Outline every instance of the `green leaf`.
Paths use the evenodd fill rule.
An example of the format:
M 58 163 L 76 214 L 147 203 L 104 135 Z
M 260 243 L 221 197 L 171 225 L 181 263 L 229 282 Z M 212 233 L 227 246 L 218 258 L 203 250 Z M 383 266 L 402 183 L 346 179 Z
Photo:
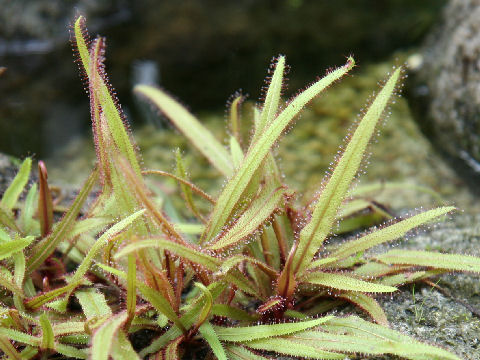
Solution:
M 35 220 L 33 219 L 36 209 L 35 205 L 37 200 L 37 184 L 33 184 L 29 190 L 27 195 L 21 215 L 21 220 L 25 233 L 29 234 L 33 234 L 34 228 Z
M 382 279 L 378 281 L 384 285 L 395 286 L 404 285 L 408 283 L 412 283 L 438 275 L 448 272 L 448 270 L 440 270 L 436 270 L 424 271 L 417 271 L 412 273 L 410 272 L 402 273 L 389 276 L 382 277 Z
M 145 213 L 144 208 L 128 216 L 122 220 L 112 226 L 106 231 L 102 235 L 95 243 L 90 249 L 82 262 L 77 269 L 75 273 L 71 278 L 71 282 L 75 282 L 80 280 L 85 274 L 88 270 L 96 255 L 98 251 L 100 251 L 112 237 L 116 235 L 134 222 L 139 218 Z
M 91 174 L 75 199 L 72 205 L 59 223 L 57 223 L 55 227 L 48 237 L 39 242 L 32 248 L 31 255 L 28 259 L 26 272 L 27 276 L 37 269 L 53 252 L 61 241 L 65 240 L 65 236 L 73 225 L 83 205 L 97 180 L 98 171 L 94 170 Z
M 91 68 L 98 70 L 98 64 L 92 64 L 91 55 L 87 47 L 88 35 L 85 25 L 85 18 L 79 15 L 74 24 L 74 35 L 73 42 L 78 52 L 82 68 L 89 79 L 91 85 L 94 82 L 92 78 L 96 79 L 97 85 L 90 89 L 90 93 L 100 104 L 108 124 L 109 131 L 116 145 L 120 151 L 126 158 L 131 166 L 139 177 L 141 176 L 140 166 L 136 157 L 135 150 L 123 121 L 121 115 L 117 106 L 118 102 L 111 93 L 109 88 L 103 79 L 106 77 L 106 73 L 91 75 Z M 101 131 L 104 129 L 98 126 L 94 128 L 94 133 L 96 140 L 102 137 Z M 100 147 L 105 144 L 101 144 L 99 149 L 97 149 L 97 154 L 100 158 L 100 152 L 108 150 Z M 95 51 L 97 60 L 101 61 L 98 50 Z M 97 41 L 98 46 L 101 41 Z
M 93 289 L 84 289 L 86 290 L 76 291 L 75 295 L 79 302 L 82 308 L 83 313 L 88 320 L 93 318 L 108 317 L 112 316 L 112 312 L 106 301 L 104 294 Z
M 55 337 L 67 335 L 72 334 L 81 334 L 85 333 L 85 322 L 83 321 L 73 321 L 71 322 L 61 322 L 57 323 L 52 326 Z
M 253 349 L 271 351 L 281 354 L 312 359 L 333 359 L 344 360 L 346 355 L 327 351 L 321 349 L 314 344 L 302 343 L 297 340 L 297 334 L 293 334 L 289 336 L 275 337 L 257 340 L 250 342 L 246 345 Z
M 244 321 L 257 321 L 259 317 L 258 314 L 250 314 L 244 310 L 225 304 L 214 304 L 212 307 L 211 313 L 214 315 L 226 317 L 233 320 Z
M 293 268 L 295 273 L 299 273 L 306 269 L 322 244 L 331 231 L 332 227 L 335 223 L 337 213 L 343 201 L 351 183 L 359 168 L 366 148 L 375 130 L 377 124 L 385 109 L 394 90 L 402 68 L 398 68 L 388 80 L 367 111 L 350 140 L 345 150 L 341 156 L 327 184 L 323 190 L 314 208 L 311 219 L 301 232 L 297 248 L 294 254 L 293 261 Z
M 73 291 L 76 287 L 80 285 L 83 280 L 81 279 L 78 281 L 73 281 L 66 285 L 62 287 L 54 289 L 41 295 L 37 296 L 30 300 L 25 304 L 27 308 L 34 310 L 39 308 L 43 305 L 57 298 L 63 294 Z
M 400 221 L 377 230 L 374 229 L 373 231 L 355 240 L 350 241 L 343 244 L 335 251 L 330 256 L 341 259 L 365 250 L 377 245 L 402 237 L 409 231 L 414 228 L 431 221 L 436 218 L 454 210 L 453 206 L 433 209 Z
M 205 322 L 199 327 L 199 331 L 202 336 L 208 344 L 217 358 L 219 360 L 227 360 L 227 356 L 223 347 L 219 340 L 219 339 L 213 327 L 209 322 Z
M 244 154 L 242 149 L 239 143 L 235 137 L 231 135 L 230 140 L 230 150 L 234 167 L 236 170 L 240 165 L 244 158 Z
M 127 312 L 128 316 L 125 328 L 127 332 L 130 324 L 133 319 L 135 315 L 137 295 L 136 294 L 137 287 L 136 284 L 136 257 L 133 253 L 128 256 L 127 286 Z
M 59 343 L 55 343 L 55 349 L 57 352 L 70 358 L 85 359 L 87 359 L 87 354 L 85 350 L 83 349 L 78 349 L 72 346 L 67 345 Z
M 232 161 L 228 152 L 200 122 L 178 102 L 161 90 L 147 85 L 138 85 L 134 87 L 134 92 L 144 97 L 158 107 L 161 112 L 166 115 L 185 137 L 208 159 L 210 163 L 226 177 L 230 177 L 233 172 L 233 166 Z
M 262 133 L 272 122 L 277 114 L 283 83 L 283 77 L 285 69 L 285 57 L 280 55 L 276 61 L 275 69 L 269 85 L 259 120 L 256 124 L 254 136 L 252 140 L 252 144 L 255 143 Z
M 198 288 L 202 293 L 204 300 L 205 298 L 204 303 L 200 311 L 199 312 L 197 320 L 196 325 L 197 328 L 203 324 L 205 322 L 209 315 L 212 307 L 213 301 L 213 297 L 210 291 L 207 287 L 200 283 L 194 283 L 194 286 Z
M 368 295 L 358 292 L 344 292 L 339 297 L 347 300 L 363 310 L 369 314 L 377 323 L 388 327 L 388 321 L 385 313 L 382 308 L 375 299 Z
M 52 326 L 46 314 L 47 313 L 42 313 L 39 318 L 40 325 L 42 329 L 42 340 L 40 345 L 41 349 L 54 349 L 54 335 L 53 331 Z
M 28 236 L 24 238 L 18 238 L 14 240 L 0 243 L 0 260 L 10 257 L 15 253 L 21 251 L 26 247 L 34 240 L 34 236 Z
M 193 193 L 191 188 L 183 183 L 179 183 L 184 196 L 186 202 L 188 206 L 195 216 L 203 221 L 203 217 L 198 210 L 193 200 Z M 177 176 L 185 181 L 189 181 L 187 173 L 180 153 L 180 149 L 177 149 L 176 154 L 176 164 Z
M 376 257 L 377 260 L 387 264 L 409 265 L 422 266 L 438 269 L 480 273 L 480 258 L 467 255 L 446 254 L 424 251 L 402 250 L 392 250 L 384 254 Z
M 389 286 L 382 285 L 361 280 L 347 275 L 335 273 L 313 272 L 307 274 L 302 280 L 302 282 L 318 285 L 340 290 L 366 292 L 393 292 L 397 290 L 397 288 Z
M 12 210 L 16 204 L 20 195 L 23 191 L 28 181 L 31 169 L 32 162 L 31 158 L 26 158 L 23 162 L 18 172 L 8 187 L 5 191 L 2 198 L 0 202 L 0 206 L 7 210 Z
M 254 340 L 261 339 L 293 333 L 317 326 L 332 318 L 332 316 L 327 316 L 316 319 L 307 321 L 297 322 L 266 325 L 261 325 L 242 327 L 227 327 L 215 326 L 213 327 L 218 336 L 219 339 L 223 341 L 238 342 L 248 342 Z
M 138 354 L 136 352 L 133 348 L 130 342 L 123 331 L 119 331 L 116 336 L 114 345 L 112 346 L 111 353 L 113 360 L 139 360 Z
M 234 344 L 230 344 L 225 347 L 225 350 L 228 357 L 228 359 L 233 360 L 267 360 L 272 358 L 268 358 L 256 354 L 242 346 L 232 345 Z
M 257 229 L 270 218 L 277 207 L 284 193 L 284 188 L 280 187 L 272 190 L 272 192 L 266 191 L 261 192 L 259 196 L 252 201 L 249 206 L 237 220 L 234 225 L 224 232 L 210 244 L 206 247 L 211 250 L 217 250 L 236 245 L 240 242 L 252 236 Z
M 101 360 L 108 360 L 111 349 L 114 342 L 115 335 L 121 328 L 121 327 L 127 318 L 127 313 L 123 311 L 104 322 L 94 333 L 92 340 L 91 355 L 92 359 Z
M 391 354 L 413 360 L 460 360 L 457 356 L 443 349 L 433 346 L 421 343 L 409 337 L 389 328 L 366 321 L 356 316 L 350 316 L 343 318 L 334 318 L 323 324 L 322 329 L 330 333 L 329 341 L 327 333 L 313 332 L 306 332 L 299 335 L 307 337 L 309 343 L 315 344 L 323 349 L 370 354 Z M 325 337 L 325 341 L 321 340 Z
M 12 329 L 3 327 L 0 327 L 0 335 L 4 335 L 5 336 L 11 340 L 25 344 L 33 346 L 40 346 L 41 340 L 40 338 Z
M 312 85 L 292 100 L 289 104 L 264 131 L 256 142 L 249 149 L 241 166 L 235 174 L 229 181 L 218 199 L 205 233 L 203 239 L 208 242 L 221 232 L 223 227 L 231 216 L 233 211 L 241 199 L 242 194 L 274 144 L 293 119 L 309 101 L 330 85 L 348 72 L 354 65 L 353 59 L 349 58 L 347 64 L 333 71 Z

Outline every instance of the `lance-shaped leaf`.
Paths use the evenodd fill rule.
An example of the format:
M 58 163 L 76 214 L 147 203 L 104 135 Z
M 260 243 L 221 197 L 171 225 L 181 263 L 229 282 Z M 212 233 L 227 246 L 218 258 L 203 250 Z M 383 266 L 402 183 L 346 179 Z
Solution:
M 91 191 L 97 179 L 98 171 L 94 170 L 87 180 L 85 184 L 82 188 L 69 209 L 62 219 L 48 236 L 33 247 L 31 254 L 27 261 L 27 267 L 26 274 L 28 275 L 38 268 L 56 248 L 61 241 L 65 240 L 65 237 L 73 225 L 88 195 Z
M 458 271 L 480 273 L 480 258 L 466 255 L 448 254 L 444 254 L 426 251 L 400 250 L 392 250 L 384 254 L 376 257 L 377 260 L 387 264 L 409 265 L 422 266 L 431 268 Z
M 287 336 L 269 338 L 252 341 L 247 344 L 246 345 L 253 349 L 271 351 L 278 354 L 289 355 L 296 357 L 301 357 L 309 359 L 333 359 L 344 360 L 346 355 L 327 351 L 321 349 L 314 344 L 309 344 L 303 343 L 297 339 L 302 336 L 302 333 L 298 333 Z
M 217 358 L 219 360 L 227 360 L 227 356 L 223 347 L 213 327 L 209 322 L 205 322 L 199 327 L 199 331 L 202 336 L 208 344 Z
M 329 235 L 336 218 L 338 210 L 347 193 L 349 187 L 359 168 L 366 148 L 375 130 L 376 126 L 384 111 L 394 91 L 402 68 L 398 68 L 391 76 L 373 102 L 359 124 L 337 164 L 328 182 L 323 190 L 316 204 L 310 221 L 301 231 L 293 261 L 293 266 L 295 273 L 301 272 L 308 266 L 325 239 Z
M 14 240 L 0 243 L 0 260 L 2 260 L 8 257 L 10 257 L 15 253 L 22 250 L 26 247 L 34 240 L 34 236 L 28 236 L 24 238 L 18 238 Z
M 97 64 L 91 64 L 91 55 L 88 48 L 87 43 L 89 43 L 88 34 L 85 25 L 85 19 L 82 15 L 75 20 L 72 43 L 78 52 L 81 68 L 90 81 L 92 77 L 91 69 L 95 68 L 103 73 L 96 74 L 99 79 L 98 85 L 93 89 L 94 93 L 89 95 L 98 97 L 98 102 L 101 106 L 107 120 L 111 135 L 122 155 L 126 157 L 137 175 L 140 176 L 140 167 L 136 155 L 135 150 L 123 121 L 119 108 L 118 101 L 111 92 L 106 82 L 106 75 L 101 63 L 102 58 L 101 53 L 97 52 Z M 102 130 L 98 127 L 94 129 L 94 133 Z M 100 153 L 97 148 L 97 155 Z M 94 138 L 98 138 L 98 133 Z M 99 50 L 104 51 L 100 47 Z M 97 43 L 98 47 L 101 44 Z M 102 151 L 106 149 L 99 149 Z
M 188 206 L 195 216 L 200 220 L 204 221 L 203 217 L 198 210 L 193 200 L 193 193 L 191 187 L 188 186 L 181 182 L 180 185 L 182 191 L 186 202 Z M 177 176 L 182 179 L 189 182 L 188 176 L 181 156 L 180 149 L 177 149 L 176 154 L 176 168 Z
M 248 342 L 254 340 L 289 334 L 305 330 L 319 325 L 332 318 L 334 316 L 326 316 L 317 319 L 299 322 L 265 325 L 260 325 L 244 327 L 228 327 L 214 326 L 214 329 L 220 340 L 234 342 Z
M 218 250 L 227 247 L 238 245 L 238 243 L 253 235 L 259 227 L 270 218 L 277 207 L 284 193 L 284 188 L 278 188 L 268 192 L 266 188 L 257 198 L 252 201 L 244 212 L 237 220 L 234 225 L 227 230 L 217 239 L 210 245 L 206 248 L 213 250 Z
M 252 140 L 252 144 L 255 143 L 265 129 L 265 128 L 269 126 L 274 119 L 277 113 L 283 84 L 283 79 L 285 68 L 285 56 L 279 56 L 275 64 L 275 69 L 267 91 L 259 120 L 255 124 L 255 132 Z
M 172 122 L 204 156 L 208 159 L 210 163 L 226 177 L 230 177 L 233 172 L 233 165 L 229 154 L 222 144 L 216 140 L 212 133 L 203 126 L 198 119 L 197 119 L 178 102 L 161 90 L 147 85 L 138 85 L 134 88 L 134 92 L 144 97 L 157 106 L 159 110 L 169 118 Z
M 30 234 L 35 233 L 34 224 L 35 226 L 35 221 L 33 218 L 36 208 L 37 184 L 33 184 L 29 190 L 25 200 L 24 207 L 23 207 L 20 219 L 24 229 L 25 233 Z
M 110 239 L 130 225 L 141 216 L 144 214 L 145 210 L 139 210 L 120 221 L 108 229 L 95 243 L 90 249 L 82 262 L 77 269 L 75 273 L 71 278 L 70 282 L 75 282 L 80 281 L 85 274 L 88 270 L 95 257 L 101 248 L 103 248 Z
M 377 323 L 388 327 L 388 321 L 385 313 L 382 308 L 374 298 L 366 294 L 359 292 L 345 292 L 340 295 L 340 297 L 352 303 L 356 306 L 360 308 L 369 314 Z
M 381 229 L 375 230 L 355 240 L 350 241 L 343 244 L 335 251 L 330 255 L 339 258 L 345 258 L 349 256 L 363 251 L 377 245 L 394 240 L 403 236 L 409 231 L 414 228 L 431 221 L 436 218 L 454 210 L 455 208 L 450 206 L 438 208 L 415 215 L 391 225 L 385 227 Z
M 245 97 L 240 94 L 236 94 L 235 98 L 233 100 L 230 105 L 229 110 L 230 129 L 232 134 L 231 138 L 235 139 L 236 143 L 240 145 L 241 139 L 241 124 L 240 107 L 243 102 Z M 232 156 L 233 159 L 233 153 Z
M 116 335 L 115 342 L 112 347 L 111 351 L 111 355 L 114 360 L 139 360 L 138 354 L 136 352 L 133 348 L 132 345 L 123 331 L 119 331 Z
M 46 314 L 42 313 L 39 318 L 40 325 L 42 330 L 42 340 L 40 345 L 41 349 L 45 350 L 50 349 L 54 349 L 54 335 L 52 326 Z
M 103 323 L 95 332 L 93 336 L 92 343 L 91 353 L 92 359 L 104 360 L 108 360 L 112 345 L 113 345 L 115 336 L 120 329 L 123 324 L 127 319 L 127 312 L 123 311 Z
M 292 100 L 289 104 L 264 131 L 256 142 L 249 149 L 242 164 L 236 173 L 229 181 L 224 189 L 218 199 L 207 228 L 203 238 L 207 242 L 214 238 L 221 230 L 231 216 L 234 209 L 240 200 L 244 191 L 269 152 L 271 148 L 291 122 L 295 116 L 299 113 L 306 104 L 327 87 L 347 73 L 354 65 L 353 59 L 349 58 L 347 64 L 333 71 L 312 85 Z
M 228 357 L 228 359 L 233 360 L 267 360 L 272 359 L 254 353 L 246 348 L 242 346 L 238 346 L 233 344 L 228 344 L 225 348 L 226 353 Z
M 28 181 L 30 173 L 32 160 L 30 158 L 26 158 L 22 163 L 18 172 L 8 187 L 5 191 L 0 202 L 0 206 L 7 210 L 12 210 L 16 204 Z
M 34 310 L 51 301 L 66 293 L 70 293 L 75 288 L 81 284 L 81 281 L 76 281 L 62 287 L 58 288 L 37 296 L 30 300 L 25 304 L 27 308 Z
M 95 318 L 108 317 L 112 316 L 112 312 L 106 301 L 104 294 L 93 289 L 85 289 L 87 290 L 76 291 L 75 295 L 79 302 L 82 308 L 83 313 L 88 320 Z
M 302 282 L 323 286 L 339 290 L 366 292 L 393 292 L 397 290 L 397 288 L 389 286 L 373 283 L 358 279 L 354 277 L 343 274 L 318 272 L 313 272 L 306 275 L 302 280 Z
M 448 270 L 441 270 L 437 269 L 435 270 L 423 271 L 407 272 L 383 277 L 378 281 L 384 285 L 397 286 L 420 281 L 424 279 L 427 279 L 432 277 L 438 275 L 448 272 Z
M 257 321 L 259 317 L 258 314 L 250 314 L 244 310 L 225 304 L 214 304 L 211 311 L 213 315 L 227 317 L 230 319 L 241 321 Z
M 78 349 L 75 347 L 60 343 L 55 343 L 55 350 L 59 353 L 68 357 L 68 358 L 87 359 L 87 352 L 83 349 Z
M 41 340 L 41 338 L 24 333 L 17 330 L 4 327 L 0 327 L 0 335 L 4 335 L 5 336 L 11 340 L 25 344 L 27 344 L 33 346 L 40 346 Z
M 309 344 L 315 344 L 323 349 L 346 352 L 355 352 L 367 354 L 390 354 L 414 360 L 425 360 L 429 359 L 444 360 L 460 360 L 457 356 L 443 349 L 419 342 L 397 331 L 393 330 L 381 325 L 371 323 L 356 316 L 349 316 L 344 318 L 334 318 L 322 325 L 322 330 L 327 331 L 330 336 L 330 340 L 328 340 L 326 333 L 309 331 L 299 335 L 299 337 L 305 336 Z M 321 339 L 325 336 L 325 341 Z

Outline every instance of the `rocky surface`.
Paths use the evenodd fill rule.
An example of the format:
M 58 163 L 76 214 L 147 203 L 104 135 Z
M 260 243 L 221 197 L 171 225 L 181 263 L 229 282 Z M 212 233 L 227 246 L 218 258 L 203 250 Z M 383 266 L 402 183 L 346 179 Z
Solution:
M 449 296 L 427 285 L 408 286 L 391 298 L 387 297 L 380 300 L 392 327 L 417 339 L 449 349 L 464 359 L 469 360 L 479 359 L 480 349 L 480 274 L 449 274 L 433 279 L 432 282 L 447 290 Z M 456 214 L 446 222 L 435 226 L 432 230 L 412 237 L 400 247 L 407 249 L 431 250 L 449 253 L 456 253 L 480 256 L 480 215 Z M 471 308 L 466 307 L 462 302 L 466 304 Z
M 412 79 L 409 94 L 413 111 L 421 127 L 441 152 L 447 155 L 451 162 L 478 191 L 478 183 L 480 177 L 480 24 L 478 20 L 480 16 L 480 0 L 452 0 L 444 10 L 443 21 L 432 33 L 428 38 L 412 72 Z

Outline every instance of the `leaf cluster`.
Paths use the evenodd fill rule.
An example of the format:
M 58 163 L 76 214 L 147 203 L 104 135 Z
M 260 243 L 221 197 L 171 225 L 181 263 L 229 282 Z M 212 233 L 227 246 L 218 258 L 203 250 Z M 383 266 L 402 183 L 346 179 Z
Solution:
M 375 297 L 380 293 L 394 293 L 400 286 L 451 271 L 480 272 L 480 258 L 423 251 L 391 250 L 382 254 L 373 254 L 367 250 L 399 239 L 416 227 L 438 220 L 455 209 L 450 206 L 436 208 L 405 218 L 390 219 L 380 227 L 338 241 L 336 234 L 355 230 L 368 203 L 351 189 L 368 145 L 399 86 L 402 68 L 395 68 L 361 118 L 314 198 L 298 203 L 298 195 L 284 184 L 273 149 L 307 103 L 353 69 L 354 59 L 328 73 L 284 104 L 280 94 L 284 86 L 285 56 L 276 58 L 263 103 L 253 109 L 251 139 L 242 137 L 245 120 L 240 116 L 243 97 L 233 99 L 229 113 L 230 138 L 225 147 L 185 108 L 161 89 L 139 84 L 134 92 L 154 105 L 226 179 L 218 198 L 213 198 L 191 182 L 180 152 L 176 153 L 176 173 L 141 169 L 138 153 L 104 69 L 104 38 L 89 39 L 82 16 L 73 25 L 73 42 L 89 95 L 97 164 L 69 209 L 55 222 L 58 207 L 48 184 L 45 166 L 39 162 L 39 183 L 30 187 L 24 200 L 18 200 L 27 184 L 32 163 L 28 157 L 0 201 L 0 285 L 3 289 L 0 326 L 0 348 L 9 359 L 57 356 L 100 359 L 179 358 L 256 359 L 275 358 L 282 355 L 318 359 L 342 359 L 348 354 L 376 355 L 390 354 L 409 359 L 457 359 L 456 355 L 435 346 L 421 343 L 389 328 L 388 319 Z M 167 177 L 176 181 L 191 216 L 184 219 L 158 187 L 147 186 L 146 177 Z M 363 312 L 368 321 L 357 316 L 332 316 L 331 311 L 348 302 Z M 96 200 L 86 207 L 86 200 L 98 184 Z M 376 214 L 384 219 L 389 216 L 378 208 Z M 208 204 L 210 212 L 203 212 L 200 202 Z

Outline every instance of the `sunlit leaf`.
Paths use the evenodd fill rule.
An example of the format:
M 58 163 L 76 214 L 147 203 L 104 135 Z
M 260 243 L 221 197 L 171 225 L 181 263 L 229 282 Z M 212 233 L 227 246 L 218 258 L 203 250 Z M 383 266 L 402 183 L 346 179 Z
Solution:
M 222 144 L 217 141 L 210 131 L 205 128 L 196 118 L 179 103 L 170 96 L 160 89 L 145 85 L 138 85 L 134 88 L 134 92 L 144 97 L 156 105 L 161 112 L 166 115 L 179 130 L 188 138 L 189 142 L 193 145 L 208 159 L 210 163 L 226 177 L 231 176 L 233 171 L 233 165 L 229 154 Z
M 438 208 L 424 212 L 420 214 L 412 216 L 408 218 L 374 231 L 355 240 L 349 241 L 343 244 L 330 255 L 339 258 L 345 258 L 349 256 L 385 242 L 392 241 L 405 235 L 409 231 L 414 228 L 431 221 L 436 218 L 454 210 L 456 208 L 449 206 L 451 207 L 446 207 Z
M 388 80 L 363 117 L 335 167 L 335 168 L 320 196 L 315 206 L 311 219 L 306 226 L 302 229 L 293 260 L 294 273 L 302 272 L 308 266 L 334 225 L 339 207 L 344 199 L 349 187 L 359 168 L 366 148 L 375 130 L 377 124 L 390 100 L 401 72 L 401 68 L 398 68 Z
M 409 265 L 422 266 L 439 269 L 460 271 L 480 273 L 480 258 L 467 255 L 447 254 L 425 251 L 402 250 L 396 249 L 376 257 L 377 260 L 388 264 Z
M 214 329 L 220 340 L 234 342 L 248 342 L 254 340 L 294 333 L 317 326 L 332 318 L 331 316 L 327 316 L 316 319 L 300 322 L 266 325 L 260 325 L 244 327 L 228 327 L 214 326 Z
M 3 194 L 2 198 L 0 202 L 0 206 L 7 210 L 11 210 L 16 204 L 28 181 L 30 173 L 32 160 L 30 158 L 26 158 L 22 163 L 18 172 L 8 187 Z
M 317 272 L 313 272 L 306 275 L 302 280 L 304 282 L 317 285 L 321 285 L 327 287 L 340 290 L 367 292 L 393 292 L 397 290 L 397 288 L 378 284 L 361 280 L 344 274 Z
M 52 326 L 46 314 L 42 313 L 39 318 L 40 325 L 42 330 L 42 336 L 41 345 L 40 343 L 41 348 L 45 350 L 48 349 L 54 349 L 54 335 L 53 331 Z
M 227 360 L 227 356 L 223 347 L 213 327 L 209 322 L 205 322 L 199 327 L 199 331 L 202 336 L 208 344 L 217 358 L 219 360 Z

